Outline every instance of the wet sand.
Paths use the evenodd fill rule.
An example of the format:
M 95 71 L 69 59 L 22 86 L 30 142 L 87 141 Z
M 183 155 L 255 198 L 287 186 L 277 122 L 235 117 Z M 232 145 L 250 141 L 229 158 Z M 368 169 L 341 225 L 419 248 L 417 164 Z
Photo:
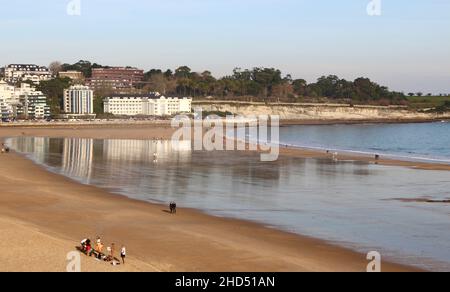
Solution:
M 168 214 L 165 206 L 137 201 L 109 193 L 105 190 L 80 184 L 67 178 L 49 172 L 17 154 L 0 154 L 0 230 L 10 241 L 0 240 L 2 271 L 65 271 L 66 254 L 74 249 L 82 238 L 101 236 L 107 245 L 113 242 L 118 246 L 126 244 L 129 256 L 129 264 L 117 267 L 83 257 L 82 271 L 361 271 L 365 271 L 368 262 L 365 255 L 315 239 L 275 230 L 251 222 L 213 217 L 194 210 L 180 208 L 177 215 Z M 120 129 L 112 128 L 84 129 L 20 129 L 16 128 L 0 129 L 0 137 L 8 137 L 20 135 L 35 136 L 145 139 L 166 138 L 171 137 L 172 129 L 165 127 L 149 127 Z M 414 268 L 383 262 L 383 271 L 418 271 Z M 282 152 L 287 155 L 297 154 L 293 152 Z M 313 153 L 305 153 L 301 155 L 318 155 Z M 55 252 L 49 253 L 48 246 Z

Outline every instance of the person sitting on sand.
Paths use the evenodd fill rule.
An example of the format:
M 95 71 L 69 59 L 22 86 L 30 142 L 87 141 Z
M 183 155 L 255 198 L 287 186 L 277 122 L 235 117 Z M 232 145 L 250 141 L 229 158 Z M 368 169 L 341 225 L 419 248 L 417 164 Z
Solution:
M 97 253 L 97 258 L 100 259 L 101 259 L 103 251 L 104 246 L 103 245 L 101 242 L 101 241 L 98 240 L 96 245 L 95 250 Z
M 108 262 L 112 260 L 111 257 L 111 247 L 108 246 L 107 249 L 108 254 L 105 258 L 105 262 L 106 261 Z
M 80 242 L 81 246 L 81 251 L 84 252 L 86 251 L 86 244 L 88 240 L 87 238 L 85 239 L 84 239 Z
M 84 239 L 80 242 L 81 246 L 81 252 L 85 253 L 87 255 L 91 255 L 89 254 L 91 250 L 91 243 L 90 239 L 86 238 L 87 239 Z
M 87 239 L 86 244 L 86 254 L 89 256 L 93 255 L 92 254 L 92 247 L 90 239 Z

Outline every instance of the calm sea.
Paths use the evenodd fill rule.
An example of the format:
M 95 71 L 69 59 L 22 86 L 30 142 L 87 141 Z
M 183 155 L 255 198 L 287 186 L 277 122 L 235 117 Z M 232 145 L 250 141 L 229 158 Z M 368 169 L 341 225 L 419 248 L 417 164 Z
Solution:
M 390 157 L 399 158 L 404 158 L 410 160 L 416 160 L 435 161 L 445 163 L 450 163 L 450 122 L 439 122 L 435 123 L 388 124 L 366 124 L 346 125 L 290 126 L 281 128 L 280 133 L 280 143 L 300 147 L 353 152 L 371 154 L 379 154 Z

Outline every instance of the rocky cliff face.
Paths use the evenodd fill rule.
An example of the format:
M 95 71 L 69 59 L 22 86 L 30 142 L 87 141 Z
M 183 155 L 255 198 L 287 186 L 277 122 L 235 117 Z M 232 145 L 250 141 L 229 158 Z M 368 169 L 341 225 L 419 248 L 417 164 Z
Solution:
M 450 113 L 443 114 L 425 113 L 410 110 L 404 107 L 387 107 L 365 106 L 357 106 L 353 107 L 349 105 L 319 104 L 273 104 L 267 105 L 263 103 L 227 102 L 207 101 L 198 101 L 193 103 L 193 108 L 201 108 L 205 111 L 211 111 L 230 112 L 234 114 L 247 116 L 254 115 L 279 115 L 281 120 L 346 120 L 350 121 L 365 120 L 419 120 L 450 119 Z

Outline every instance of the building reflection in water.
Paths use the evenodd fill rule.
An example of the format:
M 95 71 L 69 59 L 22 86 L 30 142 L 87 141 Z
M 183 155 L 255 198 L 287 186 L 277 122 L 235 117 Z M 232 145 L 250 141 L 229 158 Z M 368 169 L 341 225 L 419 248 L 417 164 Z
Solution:
M 144 165 L 149 166 L 155 166 L 166 163 L 189 163 L 191 160 L 191 145 L 190 141 L 180 142 L 174 145 L 169 141 L 131 140 L 101 140 L 82 138 L 62 138 L 18 137 L 19 138 L 9 139 L 8 143 L 11 148 L 23 153 L 31 154 L 30 158 L 32 158 L 35 162 L 58 168 L 59 172 L 70 177 L 80 179 L 85 183 L 89 183 L 94 176 L 99 177 L 113 177 L 117 180 L 128 180 L 138 179 L 138 176 L 128 176 L 130 169 L 138 171 L 140 166 Z
M 49 151 L 49 139 L 42 137 L 19 137 L 14 139 L 10 139 L 7 143 L 11 148 L 19 151 L 25 153 L 33 153 L 33 159 L 38 163 L 46 163 L 46 157 Z
M 64 139 L 63 146 L 62 160 L 61 171 L 67 175 L 75 177 L 84 178 L 89 182 L 91 178 L 93 162 L 93 151 L 94 139 L 84 139 L 79 138 L 75 139 Z
M 176 160 L 186 162 L 190 161 L 191 151 L 191 145 L 190 141 L 180 142 L 177 145 L 173 146 L 171 142 L 167 141 L 135 140 L 103 140 L 103 159 L 109 161 L 134 162 L 164 162 Z

